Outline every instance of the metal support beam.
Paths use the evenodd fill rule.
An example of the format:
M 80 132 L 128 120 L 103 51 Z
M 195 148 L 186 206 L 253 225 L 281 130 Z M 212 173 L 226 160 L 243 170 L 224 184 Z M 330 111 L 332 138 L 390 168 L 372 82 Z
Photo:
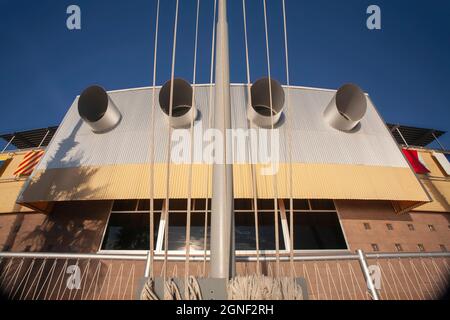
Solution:
M 1 152 L 2 153 L 6 151 L 6 150 L 11 144 L 15 138 L 15 134 L 9 141 L 6 146 L 5 146 Z
M 50 132 L 50 128 L 49 131 L 48 129 L 44 137 L 41 141 L 39 145 L 38 144 L 38 149 L 39 147 L 40 149 L 43 144 L 45 140 L 48 136 Z
M 370 274 L 365 256 L 362 250 L 357 250 L 357 252 L 360 264 L 362 270 L 367 283 L 368 288 L 370 293 L 373 300 L 379 300 L 379 298 L 378 293 L 375 287 L 374 283 Z
M 409 146 L 407 142 L 401 132 L 399 128 L 397 126 L 396 130 L 400 136 L 401 138 L 404 142 L 406 147 L 410 147 Z
M 235 269 L 234 234 L 233 182 L 232 165 L 227 163 L 232 151 L 231 144 L 227 136 L 227 129 L 231 128 L 230 78 L 229 75 L 229 47 L 227 13 L 227 0 L 219 0 L 218 5 L 218 17 L 216 39 L 215 92 L 214 128 L 221 132 L 223 139 L 223 159 L 216 159 L 221 163 L 214 163 L 213 168 L 212 181 L 211 246 L 211 251 L 210 276 L 213 278 L 228 279 L 234 276 Z
M 433 131 L 432 134 L 432 135 L 437 143 L 438 143 L 442 150 L 444 151 L 446 150 L 437 137 Z

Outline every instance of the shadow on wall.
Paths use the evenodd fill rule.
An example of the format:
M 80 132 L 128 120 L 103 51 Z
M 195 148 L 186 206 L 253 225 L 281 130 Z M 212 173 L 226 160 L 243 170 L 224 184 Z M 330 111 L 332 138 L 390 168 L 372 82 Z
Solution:
M 97 202 L 71 202 L 57 203 L 54 207 L 52 211 L 45 219 L 41 225 L 35 227 L 34 230 L 25 236 L 22 241 L 22 245 L 31 246 L 31 251 L 52 252 L 65 252 L 88 253 L 96 252 L 101 244 L 101 240 L 111 206 L 110 202 L 101 201 Z
M 64 252 L 96 252 L 99 246 L 110 208 L 110 201 L 75 201 L 79 199 L 89 200 L 100 189 L 91 187 L 90 181 L 98 170 L 87 167 L 79 167 L 84 154 L 80 152 L 70 157 L 66 155 L 79 144 L 74 140 L 82 124 L 80 119 L 69 136 L 58 144 L 55 154 L 49 159 L 47 165 L 48 169 L 30 181 L 22 195 L 25 202 L 35 203 L 50 201 L 55 201 L 50 213 L 41 220 L 28 222 L 22 218 L 16 220 L 15 230 L 28 223 L 36 225 L 31 232 L 22 232 L 11 234 L 8 240 L 8 246 L 13 250 L 27 251 Z M 63 167 L 68 169 L 62 171 L 52 168 Z M 60 173 L 65 172 L 63 177 Z
M 29 183 L 22 196 L 25 201 L 29 203 L 47 201 L 58 201 L 84 199 L 83 200 L 92 198 L 92 195 L 98 192 L 100 188 L 92 188 L 90 182 L 98 170 L 94 168 L 81 166 L 81 160 L 84 156 L 83 152 L 79 152 L 67 159 L 65 159 L 70 151 L 74 149 L 79 143 L 74 140 L 82 124 L 82 120 L 79 120 L 75 127 L 70 135 L 59 143 L 55 153 L 47 162 L 47 170 L 33 178 Z M 61 175 L 61 170 L 56 168 L 64 168 L 64 175 Z

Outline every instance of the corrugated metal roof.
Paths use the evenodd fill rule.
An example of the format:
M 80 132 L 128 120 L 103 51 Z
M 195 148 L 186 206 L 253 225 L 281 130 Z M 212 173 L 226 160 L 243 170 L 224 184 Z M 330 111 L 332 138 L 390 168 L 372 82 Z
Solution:
M 22 149 L 35 148 L 40 146 L 45 147 L 49 144 L 55 133 L 58 127 L 53 125 L 52 127 L 30 130 L 11 133 L 5 134 L 0 135 L 0 138 L 4 140 L 7 143 L 11 141 L 10 145 L 14 146 L 18 149 Z
M 396 124 L 387 124 L 391 131 L 398 144 L 403 145 L 406 143 L 410 146 L 424 147 L 428 145 L 446 133 L 445 131 L 433 129 L 422 128 L 407 126 Z M 401 135 L 397 132 L 400 131 Z
M 287 99 L 290 103 L 283 122 L 279 127 L 282 145 L 280 147 L 280 162 L 289 162 L 287 122 L 289 121 L 292 131 L 292 161 L 296 163 L 337 164 L 349 164 L 407 168 L 408 166 L 391 135 L 369 99 L 367 113 L 360 126 L 355 132 L 347 133 L 335 130 L 323 121 L 322 113 L 333 96 L 334 91 L 315 89 L 291 87 L 285 89 Z M 151 131 L 152 88 L 144 88 L 109 92 L 111 97 L 123 115 L 122 121 L 117 128 L 105 134 L 94 134 L 86 124 L 82 122 L 78 114 L 76 99 L 70 108 L 40 164 L 38 169 L 63 168 L 125 164 L 140 164 L 150 162 L 149 150 Z M 156 97 L 155 122 L 155 162 L 162 163 L 167 160 L 168 132 L 167 122 Z M 247 100 L 246 87 L 242 85 L 232 85 L 231 92 L 233 128 L 248 128 L 246 113 Z M 196 86 L 196 101 L 200 114 L 200 121 L 196 121 L 196 128 L 203 130 L 208 129 L 209 103 L 210 86 Z M 155 92 L 159 95 L 159 87 Z

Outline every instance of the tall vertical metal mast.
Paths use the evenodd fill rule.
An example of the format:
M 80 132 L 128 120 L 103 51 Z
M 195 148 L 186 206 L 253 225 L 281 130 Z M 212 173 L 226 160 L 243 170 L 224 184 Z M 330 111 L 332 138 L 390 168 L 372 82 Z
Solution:
M 227 0 L 219 0 L 216 40 L 215 91 L 214 128 L 220 131 L 223 137 L 223 145 L 224 149 L 222 162 L 213 165 L 211 230 L 211 259 L 210 264 L 211 268 L 210 277 L 215 278 L 228 279 L 234 276 L 235 269 L 234 266 L 234 228 L 233 187 L 232 164 L 227 164 L 227 157 L 231 160 L 231 143 L 226 134 L 231 127 L 230 81 L 229 72 L 229 47 L 227 13 Z

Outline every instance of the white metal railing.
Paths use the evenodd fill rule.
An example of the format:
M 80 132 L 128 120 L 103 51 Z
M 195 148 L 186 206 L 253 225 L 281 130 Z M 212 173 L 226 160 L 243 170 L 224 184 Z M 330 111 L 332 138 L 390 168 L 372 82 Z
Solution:
M 305 279 L 311 299 L 335 299 L 339 300 L 358 299 L 387 299 L 391 300 L 418 299 L 439 299 L 445 291 L 448 284 L 450 253 L 364 253 L 360 250 L 356 253 L 337 253 L 329 252 L 325 254 L 312 253 L 294 256 L 294 261 L 290 261 L 289 257 L 281 257 L 282 269 L 282 277 L 294 273 L 295 277 L 301 277 Z M 47 253 L 28 253 L 0 252 L 0 291 L 7 299 L 28 300 L 68 300 L 135 299 L 139 296 L 137 291 L 145 273 L 148 259 L 147 254 L 109 254 Z M 241 256 L 236 258 L 238 274 L 246 275 L 255 274 L 256 256 Z M 260 257 L 259 263 L 264 265 L 263 273 L 273 276 L 275 257 Z M 172 276 L 178 277 L 177 270 L 185 256 L 171 256 L 167 262 L 171 266 Z M 190 270 L 191 275 L 199 277 L 208 277 L 207 269 L 201 269 L 203 258 L 192 262 L 193 268 L 197 267 L 197 271 Z M 79 287 L 70 289 L 69 282 L 74 279 L 73 266 L 79 271 Z M 156 256 L 153 268 L 162 270 L 164 256 Z M 380 273 L 382 288 L 377 287 L 376 274 L 377 267 Z

